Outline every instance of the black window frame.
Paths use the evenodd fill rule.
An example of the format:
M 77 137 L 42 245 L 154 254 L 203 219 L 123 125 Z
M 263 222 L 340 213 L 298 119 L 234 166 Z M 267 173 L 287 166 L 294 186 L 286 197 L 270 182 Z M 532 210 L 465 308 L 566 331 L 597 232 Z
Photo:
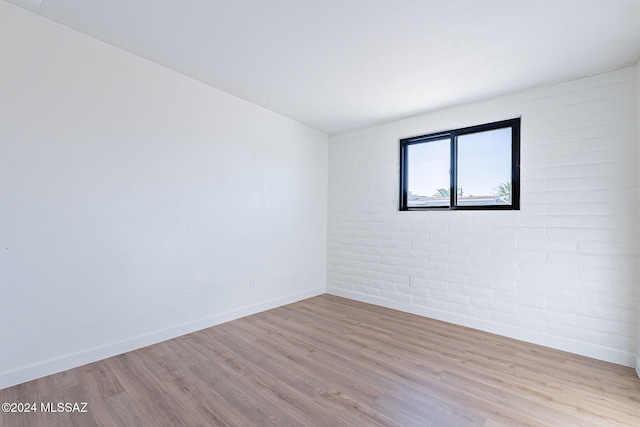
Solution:
M 521 117 L 505 120 L 425 135 L 401 139 L 400 144 L 400 198 L 399 211 L 445 210 L 520 210 L 520 135 Z M 511 127 L 511 204 L 479 205 L 457 205 L 458 145 L 458 136 Z M 449 138 L 450 150 L 450 184 L 449 193 L 450 197 L 449 206 L 408 206 L 408 146 Z

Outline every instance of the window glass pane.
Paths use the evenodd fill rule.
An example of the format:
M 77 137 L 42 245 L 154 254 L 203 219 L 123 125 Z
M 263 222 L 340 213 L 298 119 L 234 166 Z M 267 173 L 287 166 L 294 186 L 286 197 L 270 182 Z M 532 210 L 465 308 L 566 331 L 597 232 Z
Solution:
M 407 201 L 407 207 L 424 207 L 449 206 L 450 202 L 449 194 L 450 184 L 450 139 L 446 138 L 422 143 L 407 145 L 407 188 L 408 192 Z
M 458 176 L 457 202 L 461 206 L 511 205 L 511 150 L 512 144 L 510 127 L 500 129 L 463 135 L 458 136 L 458 162 L 457 166 Z

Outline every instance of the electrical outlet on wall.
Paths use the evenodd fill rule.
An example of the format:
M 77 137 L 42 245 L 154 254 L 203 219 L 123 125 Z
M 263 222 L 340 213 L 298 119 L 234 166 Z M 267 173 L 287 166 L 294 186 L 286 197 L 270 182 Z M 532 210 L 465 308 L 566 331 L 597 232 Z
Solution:
M 249 287 L 252 289 L 256 287 L 256 280 L 255 276 L 251 276 L 250 279 L 249 283 Z

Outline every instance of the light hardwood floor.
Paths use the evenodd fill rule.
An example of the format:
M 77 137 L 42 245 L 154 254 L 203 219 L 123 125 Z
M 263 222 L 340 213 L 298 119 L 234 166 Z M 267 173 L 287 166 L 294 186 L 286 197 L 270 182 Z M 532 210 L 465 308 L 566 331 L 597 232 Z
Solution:
M 27 383 L 0 391 L 0 402 L 32 402 L 38 404 L 38 413 L 0 413 L 0 426 L 325 426 L 583 426 L 640 426 L 640 381 L 633 369 L 578 356 L 392 310 L 327 295 L 322 295 Z M 87 402 L 87 413 L 42 413 L 40 403 Z

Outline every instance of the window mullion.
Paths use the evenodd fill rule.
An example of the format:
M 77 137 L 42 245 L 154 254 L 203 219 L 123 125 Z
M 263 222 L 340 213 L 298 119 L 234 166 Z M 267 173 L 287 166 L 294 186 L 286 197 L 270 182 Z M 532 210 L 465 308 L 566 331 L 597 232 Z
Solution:
M 451 151 L 450 160 L 450 209 L 455 209 L 457 205 L 457 145 L 457 135 L 451 135 L 450 144 Z

